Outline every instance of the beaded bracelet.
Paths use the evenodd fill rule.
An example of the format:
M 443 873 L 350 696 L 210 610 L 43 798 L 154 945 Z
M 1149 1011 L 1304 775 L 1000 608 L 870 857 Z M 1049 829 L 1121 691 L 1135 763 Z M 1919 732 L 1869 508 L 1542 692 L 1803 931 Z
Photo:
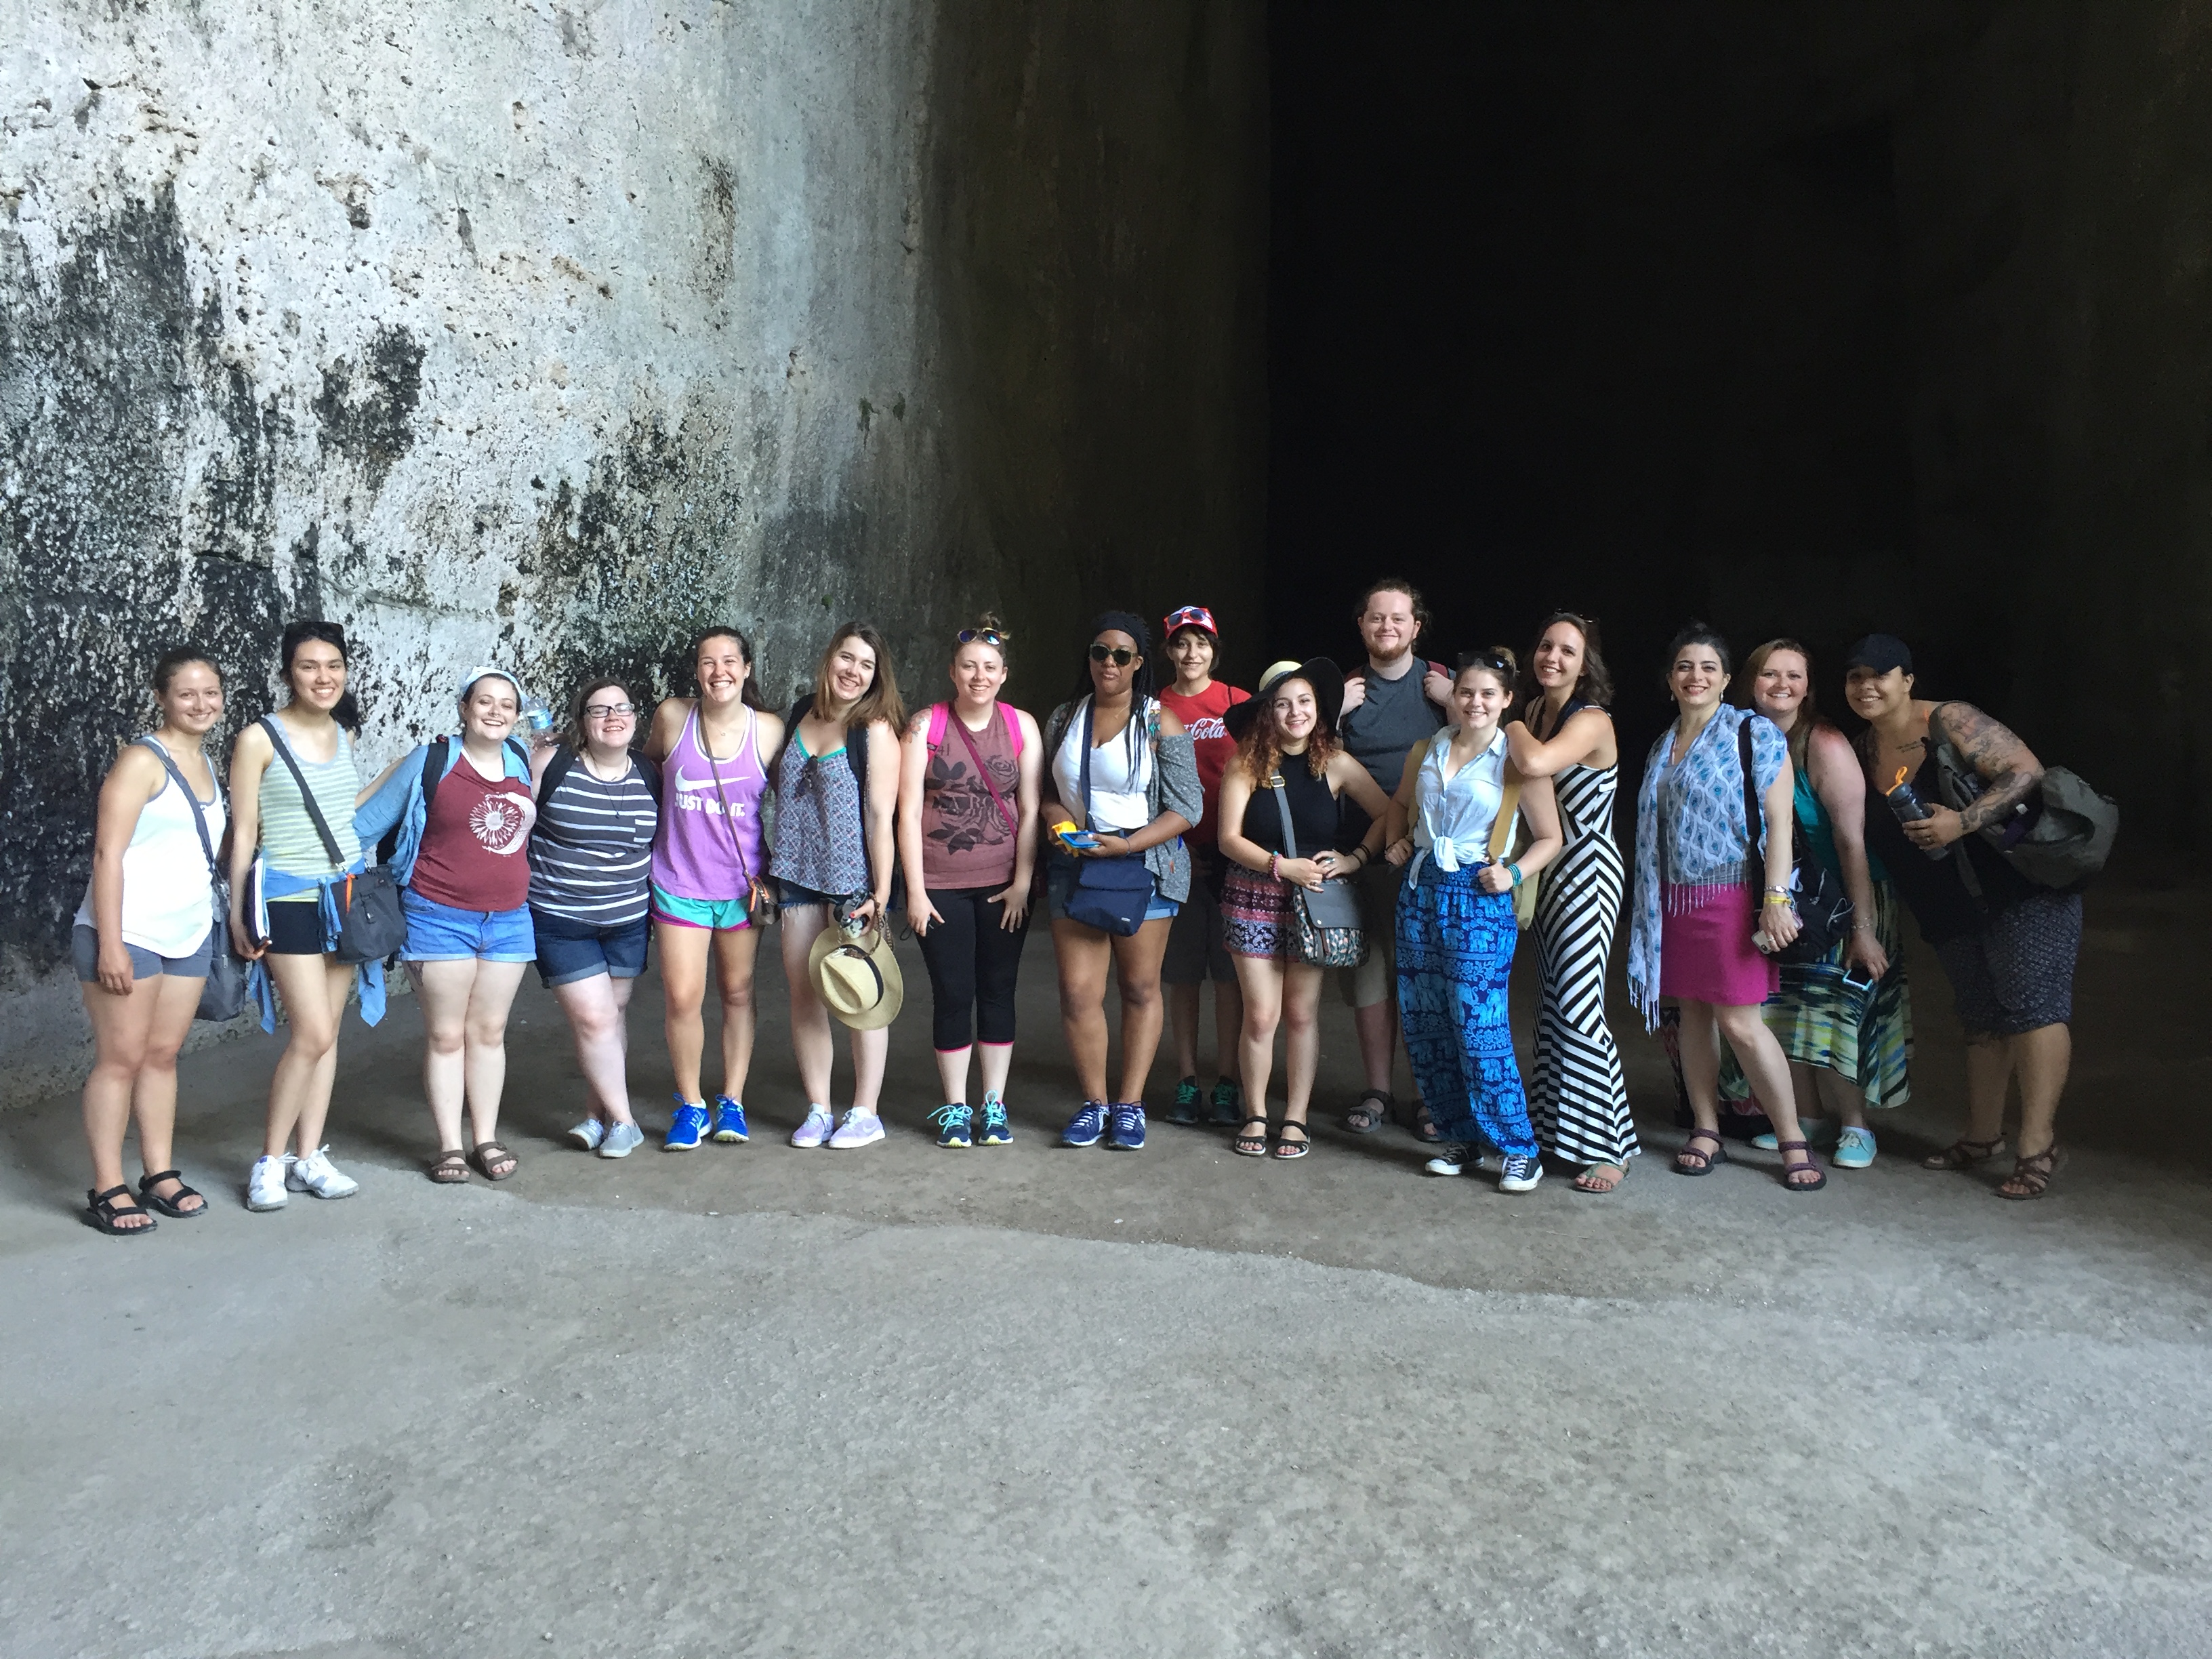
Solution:
M 1267 872 L 1271 878 L 1279 878 L 1278 873 L 1280 856 L 1279 853 L 1271 853 Z

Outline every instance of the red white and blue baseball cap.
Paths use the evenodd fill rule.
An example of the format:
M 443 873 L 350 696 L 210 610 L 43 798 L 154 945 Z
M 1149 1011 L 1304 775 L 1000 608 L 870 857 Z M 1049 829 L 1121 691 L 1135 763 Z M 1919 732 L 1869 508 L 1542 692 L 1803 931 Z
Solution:
M 1170 613 L 1163 623 L 1162 641 L 1171 639 L 1176 631 L 1185 627 L 1195 627 L 1218 639 L 1218 629 L 1211 611 L 1201 605 L 1186 605 Z

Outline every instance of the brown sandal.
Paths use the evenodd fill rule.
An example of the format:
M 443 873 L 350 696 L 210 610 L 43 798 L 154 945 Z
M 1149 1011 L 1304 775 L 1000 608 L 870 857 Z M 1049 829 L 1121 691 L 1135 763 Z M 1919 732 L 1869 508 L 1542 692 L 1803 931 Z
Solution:
M 1717 1129 L 1694 1128 L 1675 1156 L 1673 1167 L 1676 1173 L 1694 1177 L 1702 1176 L 1709 1173 L 1715 1165 L 1729 1161 L 1726 1147 Z M 1709 1154 L 1698 1149 L 1696 1144 L 1700 1139 L 1711 1140 L 1714 1150 Z M 1685 1163 L 1685 1159 L 1696 1159 L 1695 1164 Z
M 2059 1161 L 2058 1148 L 2055 1141 L 2044 1153 L 2017 1158 L 2011 1176 L 1994 1190 L 1999 1197 L 2014 1200 L 2025 1200 L 2040 1198 L 2047 1189 Z
M 1982 1142 L 1960 1137 L 1948 1147 L 1923 1159 L 1921 1167 L 1926 1170 L 1954 1172 L 1962 1172 L 2002 1156 L 2007 1150 L 2006 1141 L 2001 1137 Z
M 1777 1142 L 1777 1150 L 1784 1154 L 1781 1180 L 1786 1192 L 1807 1194 L 1819 1191 L 1826 1186 L 1827 1179 L 1804 1139 Z M 1789 1156 L 1792 1152 L 1803 1154 L 1802 1163 L 1792 1162 Z M 1816 1177 L 1810 1181 L 1801 1181 L 1791 1178 L 1808 1172 Z
M 477 1169 L 488 1179 L 496 1182 L 513 1176 L 519 1166 L 519 1162 L 503 1145 L 495 1140 L 477 1144 L 472 1154 Z M 493 1165 L 504 1162 L 506 1168 L 495 1171 Z
M 466 1182 L 469 1174 L 468 1165 L 461 1151 L 458 1148 L 442 1152 L 440 1159 L 428 1168 L 428 1178 L 437 1184 L 455 1184 Z

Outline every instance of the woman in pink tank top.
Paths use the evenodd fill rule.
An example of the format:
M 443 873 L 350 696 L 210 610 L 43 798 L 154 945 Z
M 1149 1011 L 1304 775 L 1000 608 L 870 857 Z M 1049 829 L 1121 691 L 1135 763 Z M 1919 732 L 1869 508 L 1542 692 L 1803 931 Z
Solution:
M 675 1109 L 665 1150 L 693 1150 L 708 1136 L 722 1144 L 739 1144 L 749 1135 L 741 1098 L 755 1038 L 753 981 L 758 936 L 749 915 L 753 889 L 765 876 L 766 852 L 760 816 L 769 757 L 782 742 L 782 721 L 758 704 L 752 644 L 733 628 L 714 628 L 701 635 L 694 650 L 698 697 L 668 699 L 656 711 L 646 754 L 662 769 L 662 802 L 651 868 L 651 913 L 662 964 L 665 1039 L 677 1085 Z M 710 955 L 721 994 L 724 1087 L 709 1110 L 700 1080 L 705 1030 L 702 1012 Z

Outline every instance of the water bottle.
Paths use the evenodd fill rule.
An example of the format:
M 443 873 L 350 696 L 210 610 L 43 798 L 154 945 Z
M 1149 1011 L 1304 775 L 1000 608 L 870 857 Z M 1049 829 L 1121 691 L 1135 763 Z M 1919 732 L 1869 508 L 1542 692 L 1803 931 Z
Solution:
M 543 699 L 533 696 L 526 700 L 520 710 L 520 723 L 532 743 L 544 741 L 552 730 L 555 723 L 554 715 Z
M 1905 775 L 1900 770 L 1898 781 L 1884 797 L 1901 823 L 1920 822 L 1932 817 L 1932 811 L 1917 795 Z M 1947 847 L 1921 848 L 1930 860 L 1940 860 L 1949 856 L 1950 848 Z

